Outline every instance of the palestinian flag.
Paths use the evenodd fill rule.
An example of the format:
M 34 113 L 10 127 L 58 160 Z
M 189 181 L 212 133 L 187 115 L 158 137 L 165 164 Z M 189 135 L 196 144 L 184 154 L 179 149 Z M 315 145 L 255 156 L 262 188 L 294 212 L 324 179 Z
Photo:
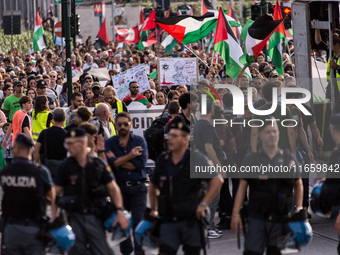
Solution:
M 140 94 L 138 94 L 136 98 L 132 99 L 130 95 L 128 95 L 122 100 L 127 106 L 131 103 L 134 102 L 138 102 L 143 104 L 146 105 L 149 103 L 148 99 L 144 96 Z
M 119 29 L 114 26 L 113 26 L 117 34 L 116 41 L 119 42 L 125 42 L 129 44 L 133 43 L 137 43 L 140 39 L 140 35 L 138 27 L 138 25 L 129 29 Z
M 201 0 L 201 15 L 203 15 L 207 13 L 215 10 L 212 4 L 209 0 Z
M 43 39 L 44 32 L 42 24 L 38 10 L 37 9 L 36 16 L 34 32 L 33 43 L 34 51 L 38 51 L 41 50 L 46 47 L 46 44 L 44 38 Z
M 273 33 L 274 33 L 276 29 L 283 21 L 283 19 L 279 20 L 273 20 L 273 17 L 266 14 L 256 19 L 255 21 L 249 20 L 244 26 L 241 33 L 241 37 L 245 45 L 244 54 L 240 57 L 240 62 L 245 65 L 249 65 L 253 62 L 264 47 Z
M 178 41 L 175 39 L 170 35 L 168 35 L 161 44 L 165 49 L 167 55 L 170 55 L 170 53 L 174 46 L 178 44 Z
M 207 13 L 202 16 L 194 16 L 184 15 L 168 18 L 155 20 L 157 21 L 155 22 L 172 36 L 179 42 L 185 45 L 198 41 L 205 37 L 215 28 L 217 23 L 217 19 L 214 13 Z
M 155 9 L 154 9 L 145 20 L 142 26 L 141 31 L 145 31 L 150 30 L 156 28 L 156 24 L 155 22 L 156 16 Z
M 220 56 L 225 60 L 226 65 L 226 69 L 225 71 L 228 76 L 235 80 L 244 66 L 240 63 L 239 59 L 243 54 L 243 52 L 234 33 L 223 12 L 220 8 L 216 32 L 213 49 L 217 52 L 219 52 Z
M 227 16 L 231 18 L 236 24 L 239 24 L 233 27 L 232 24 L 229 24 L 234 28 L 232 28 L 232 29 L 234 33 L 238 40 L 239 38 L 240 40 L 241 32 L 242 27 L 241 27 L 239 22 L 232 8 L 231 7 L 230 5 L 227 13 Z M 230 21 L 228 22 L 230 23 Z
M 101 26 L 96 38 L 94 42 L 94 44 L 96 48 L 105 46 L 110 43 L 107 35 L 106 26 L 106 18 L 105 18 Z
M 283 23 L 281 23 L 277 28 L 270 38 L 269 43 L 268 54 L 272 61 L 278 73 L 282 75 L 283 73 L 282 51 L 281 39 L 286 37 L 285 36 L 285 29 Z M 279 20 L 283 19 L 280 6 L 278 0 L 276 2 L 276 3 L 273 16 L 274 20 Z

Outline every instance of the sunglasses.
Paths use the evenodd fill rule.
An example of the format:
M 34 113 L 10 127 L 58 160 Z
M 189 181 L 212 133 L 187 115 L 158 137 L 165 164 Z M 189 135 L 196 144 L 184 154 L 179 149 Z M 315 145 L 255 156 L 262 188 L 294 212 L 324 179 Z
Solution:
M 51 76 L 51 78 L 56 78 L 56 76 Z
M 130 122 L 120 122 L 122 123 L 117 123 L 117 126 L 120 127 L 123 125 L 124 127 L 128 127 L 129 123 Z

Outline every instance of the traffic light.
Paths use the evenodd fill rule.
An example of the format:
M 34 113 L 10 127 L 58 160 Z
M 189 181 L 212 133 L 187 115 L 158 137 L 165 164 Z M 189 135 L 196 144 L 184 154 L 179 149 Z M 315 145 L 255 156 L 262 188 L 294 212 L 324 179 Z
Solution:
M 275 6 L 273 4 L 269 2 L 268 4 L 267 2 L 268 14 L 273 14 L 274 12 L 274 8 Z
M 76 15 L 75 0 L 71 0 L 71 10 L 70 25 L 71 33 L 71 37 L 75 37 L 76 33 Z
M 251 5 L 251 19 L 254 20 L 255 20 L 262 15 L 262 7 L 259 5 L 254 4 L 256 5 Z
M 292 13 L 291 8 L 287 7 L 285 7 L 282 9 L 283 15 L 283 17 L 287 19 L 284 20 L 284 26 L 286 30 L 290 29 L 291 27 L 291 20 L 292 22 L 291 16 L 292 18 L 291 14 L 292 16 L 291 11 Z

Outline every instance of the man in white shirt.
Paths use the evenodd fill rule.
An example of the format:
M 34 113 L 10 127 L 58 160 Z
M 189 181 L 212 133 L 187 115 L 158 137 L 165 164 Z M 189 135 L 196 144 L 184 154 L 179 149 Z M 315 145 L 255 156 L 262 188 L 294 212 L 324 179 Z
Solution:
M 88 71 L 92 68 L 98 68 L 98 65 L 95 63 L 93 63 L 93 58 L 92 56 L 88 56 L 87 59 L 87 63 L 84 64 L 83 68 L 83 72 L 87 72 Z

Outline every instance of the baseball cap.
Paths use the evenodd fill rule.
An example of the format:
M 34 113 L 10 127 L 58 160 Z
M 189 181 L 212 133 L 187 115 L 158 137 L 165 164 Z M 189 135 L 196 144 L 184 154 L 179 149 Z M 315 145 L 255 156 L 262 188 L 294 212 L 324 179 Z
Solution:
M 94 82 L 92 85 L 92 88 L 96 87 L 101 88 L 101 86 L 98 82 Z
M 41 79 L 42 80 L 39 80 L 37 84 L 37 88 L 46 88 L 47 86 L 47 84 L 45 80 Z
M 269 74 L 269 78 L 278 77 L 279 75 L 277 71 L 275 70 L 271 71 L 271 73 Z
M 23 83 L 20 81 L 16 81 L 13 86 L 14 87 L 19 86 L 23 86 Z
M 115 57 L 117 57 L 121 58 L 121 55 L 120 54 L 116 54 Z

